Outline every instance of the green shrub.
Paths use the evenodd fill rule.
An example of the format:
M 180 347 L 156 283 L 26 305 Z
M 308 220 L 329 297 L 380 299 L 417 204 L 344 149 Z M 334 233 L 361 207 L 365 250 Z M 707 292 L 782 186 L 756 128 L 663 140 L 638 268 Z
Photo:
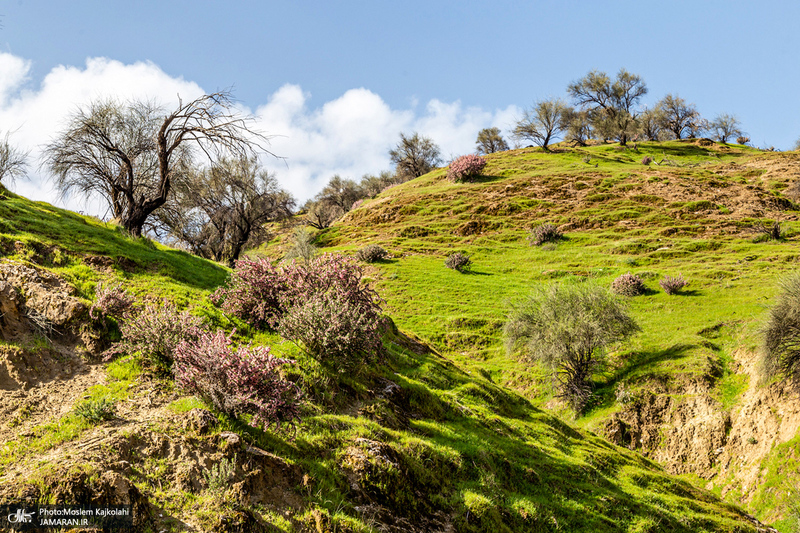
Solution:
M 619 295 L 631 297 L 643 294 L 646 290 L 643 280 L 637 275 L 627 273 L 618 277 L 612 282 L 611 287 L 612 292 Z
M 206 480 L 209 492 L 216 494 L 224 493 L 228 488 L 235 475 L 236 465 L 236 455 L 231 459 L 227 458 L 223 458 L 209 470 L 204 471 L 203 473 Z
M 445 261 L 445 266 L 448 268 L 453 269 L 459 272 L 463 273 L 471 268 L 472 262 L 469 255 L 460 252 L 456 252 L 449 255 Z
M 541 246 L 542 244 L 550 242 L 556 242 L 559 240 L 563 239 L 563 235 L 555 225 L 549 223 L 545 223 L 533 228 L 528 238 L 531 245 Z
M 384 260 L 389 258 L 389 254 L 385 249 L 380 246 L 375 244 L 371 244 L 359 250 L 356 254 L 356 258 L 360 261 L 367 263 L 371 263 Z
M 115 402 L 111 399 L 105 397 L 98 400 L 89 400 L 78 405 L 75 409 L 75 414 L 80 417 L 88 421 L 96 423 L 104 420 L 108 420 L 113 418 L 115 414 Z
M 761 369 L 766 378 L 781 374 L 788 379 L 796 379 L 800 377 L 800 272 L 786 278 L 781 281 L 781 290 L 777 297 L 775 305 L 770 309 L 766 325 L 763 330 L 762 361 Z
M 541 289 L 512 308 L 504 328 L 505 345 L 509 353 L 519 350 L 525 359 L 540 362 L 547 368 L 557 387 L 558 396 L 566 400 L 577 413 L 582 411 L 591 397 L 592 389 L 591 377 L 603 360 L 605 347 L 628 337 L 640 329 L 627 313 L 622 303 L 611 295 L 608 290 L 598 286 L 584 283 L 573 285 L 552 285 Z
M 303 226 L 296 228 L 292 235 L 290 242 L 290 246 L 284 258 L 288 260 L 297 259 L 308 261 L 315 257 L 318 251 L 316 245 L 313 244 L 313 236 L 310 230 Z

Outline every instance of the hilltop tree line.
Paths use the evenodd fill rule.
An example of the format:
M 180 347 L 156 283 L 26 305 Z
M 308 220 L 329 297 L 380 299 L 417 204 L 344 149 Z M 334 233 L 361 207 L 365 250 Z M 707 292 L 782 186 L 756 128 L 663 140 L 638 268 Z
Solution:
M 741 128 L 741 123 L 734 115 L 723 113 L 710 120 L 703 117 L 694 104 L 674 94 L 667 94 L 651 108 L 640 105 L 641 100 L 649 91 L 642 77 L 621 69 L 614 80 L 606 72 L 592 71 L 579 80 L 568 85 L 567 92 L 573 105 L 569 104 L 560 98 L 551 98 L 538 101 L 524 111 L 523 115 L 516 123 L 512 132 L 513 139 L 521 142 L 530 141 L 546 150 L 557 136 L 576 145 L 584 146 L 590 138 L 605 141 L 618 141 L 623 147 L 630 141 L 656 141 L 709 135 L 724 143 L 735 138 L 741 145 L 749 141 Z
M 233 264 L 245 248 L 257 246 L 267 238 L 265 223 L 287 220 L 294 214 L 301 214 L 306 225 L 323 230 L 360 203 L 393 186 L 425 174 L 442 163 L 441 150 L 432 139 L 417 134 L 401 133 L 399 142 L 389 153 L 394 170 L 365 175 L 358 181 L 335 174 L 316 196 L 297 209 L 297 199 L 279 186 L 274 174 L 261 167 L 260 155 L 269 154 L 267 138 L 253 129 L 254 117 L 237 113 L 230 93 L 224 91 L 202 96 L 189 102 L 181 101 L 171 113 L 150 101 L 96 100 L 69 116 L 66 127 L 45 147 L 43 167 L 50 171 L 60 194 L 101 197 L 113 218 L 134 237 L 147 234 L 182 245 L 197 255 Z M 559 138 L 576 145 L 586 145 L 590 139 L 626 144 L 632 141 L 677 139 L 710 135 L 722 142 L 748 142 L 736 116 L 722 113 L 710 121 L 701 116 L 695 105 L 670 93 L 649 108 L 640 104 L 648 89 L 642 78 L 623 69 L 614 78 L 595 70 L 566 87 L 570 103 L 558 97 L 537 101 L 518 118 L 510 135 L 516 146 L 529 142 L 546 149 Z M 8 182 L 25 175 L 29 154 L 12 147 L 7 134 L 0 142 L 0 179 Z M 497 127 L 480 130 L 474 147 L 477 154 L 489 154 L 510 149 Z

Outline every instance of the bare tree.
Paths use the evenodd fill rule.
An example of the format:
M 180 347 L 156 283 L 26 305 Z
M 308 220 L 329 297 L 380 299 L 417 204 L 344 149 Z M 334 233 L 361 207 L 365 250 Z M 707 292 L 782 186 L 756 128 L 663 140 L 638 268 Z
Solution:
M 723 143 L 727 143 L 728 139 L 734 137 L 740 137 L 744 135 L 743 131 L 741 129 L 741 122 L 733 115 L 724 113 L 717 116 L 710 124 L 710 128 L 715 134 L 718 140 Z
M 552 99 L 538 101 L 530 108 L 525 111 L 522 118 L 518 120 L 513 132 L 514 138 L 520 140 L 526 139 L 532 141 L 547 151 L 551 141 L 565 129 L 565 114 L 569 108 L 561 99 Z
M 488 154 L 508 150 L 509 146 L 500 134 L 500 130 L 496 127 L 484 128 L 478 134 L 476 144 L 478 154 Z
M 703 127 L 702 118 L 694 105 L 686 102 L 683 98 L 669 94 L 656 104 L 663 114 L 663 125 L 665 129 L 672 133 L 676 139 L 681 139 L 686 135 L 693 136 L 702 131 Z
M 6 133 L 5 137 L 0 142 L 0 183 L 5 179 L 5 183 L 14 182 L 16 178 L 24 177 L 28 158 L 29 152 L 21 150 L 11 145 L 10 140 L 10 134 Z
M 615 138 L 624 146 L 635 132 L 637 115 L 635 107 L 639 100 L 648 92 L 645 82 L 638 76 L 621 69 L 613 83 L 607 73 L 596 71 L 592 71 L 583 78 L 568 85 L 568 91 L 576 105 L 581 106 L 590 112 L 590 117 L 596 130 L 603 132 L 611 138 Z
M 112 100 L 92 102 L 87 108 L 79 109 L 70 119 L 67 127 L 45 150 L 45 163 L 54 175 L 56 185 L 64 196 L 76 191 L 85 195 L 100 195 L 125 229 L 135 236 L 140 236 L 148 217 L 169 200 L 173 184 L 186 176 L 191 167 L 192 147 L 209 157 L 225 154 L 238 158 L 251 156 L 265 138 L 251 129 L 252 117 L 240 115 L 235 111 L 231 93 L 219 92 L 200 97 L 188 103 L 180 102 L 176 110 L 166 115 L 154 102 L 133 101 L 127 104 Z
M 175 187 L 175 199 L 156 215 L 176 238 L 188 245 L 193 253 L 217 261 L 223 261 L 232 266 L 246 246 L 258 246 L 268 234 L 263 227 L 265 223 L 289 218 L 296 202 L 291 194 L 280 188 L 275 177 L 261 167 L 255 157 L 247 158 L 222 158 L 209 168 L 196 171 L 192 176 Z
M 401 139 L 397 146 L 389 152 L 391 161 L 396 165 L 396 174 L 407 176 L 410 179 L 418 177 L 431 171 L 441 162 L 440 151 L 439 147 L 429 138 L 425 137 L 420 137 L 418 133 L 414 133 L 412 136 L 408 137 L 401 133 Z

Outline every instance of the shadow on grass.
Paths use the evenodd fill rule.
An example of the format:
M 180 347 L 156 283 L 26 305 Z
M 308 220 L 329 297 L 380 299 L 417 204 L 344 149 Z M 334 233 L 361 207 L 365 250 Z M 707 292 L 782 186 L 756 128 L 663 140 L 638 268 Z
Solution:
M 701 296 L 704 294 L 699 290 L 695 289 L 687 290 L 683 290 L 683 289 L 678 292 L 672 295 L 678 297 L 683 296 L 694 297 Z
M 595 383 L 596 385 L 591 403 L 591 407 L 584 412 L 584 416 L 588 415 L 593 411 L 610 407 L 616 401 L 615 392 L 617 384 L 634 373 L 647 374 L 651 367 L 661 362 L 681 358 L 686 352 L 698 346 L 694 344 L 682 343 L 673 345 L 665 349 L 659 350 L 648 350 L 632 353 L 623 367 L 607 376 L 605 383 Z
M 492 273 L 476 271 L 472 270 L 465 270 L 460 272 L 463 274 L 468 275 L 486 276 L 490 276 L 493 275 Z
M 487 175 L 480 175 L 470 179 L 468 183 L 489 183 L 501 180 L 506 178 L 505 176 Z

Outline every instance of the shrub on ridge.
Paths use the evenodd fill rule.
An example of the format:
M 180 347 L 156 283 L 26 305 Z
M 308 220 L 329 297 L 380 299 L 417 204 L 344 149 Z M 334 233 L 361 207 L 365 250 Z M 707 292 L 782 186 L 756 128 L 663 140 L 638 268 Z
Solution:
M 471 154 L 459 157 L 452 162 L 448 167 L 447 178 L 452 181 L 459 182 L 469 181 L 480 174 L 486 164 L 486 160 L 479 156 Z

